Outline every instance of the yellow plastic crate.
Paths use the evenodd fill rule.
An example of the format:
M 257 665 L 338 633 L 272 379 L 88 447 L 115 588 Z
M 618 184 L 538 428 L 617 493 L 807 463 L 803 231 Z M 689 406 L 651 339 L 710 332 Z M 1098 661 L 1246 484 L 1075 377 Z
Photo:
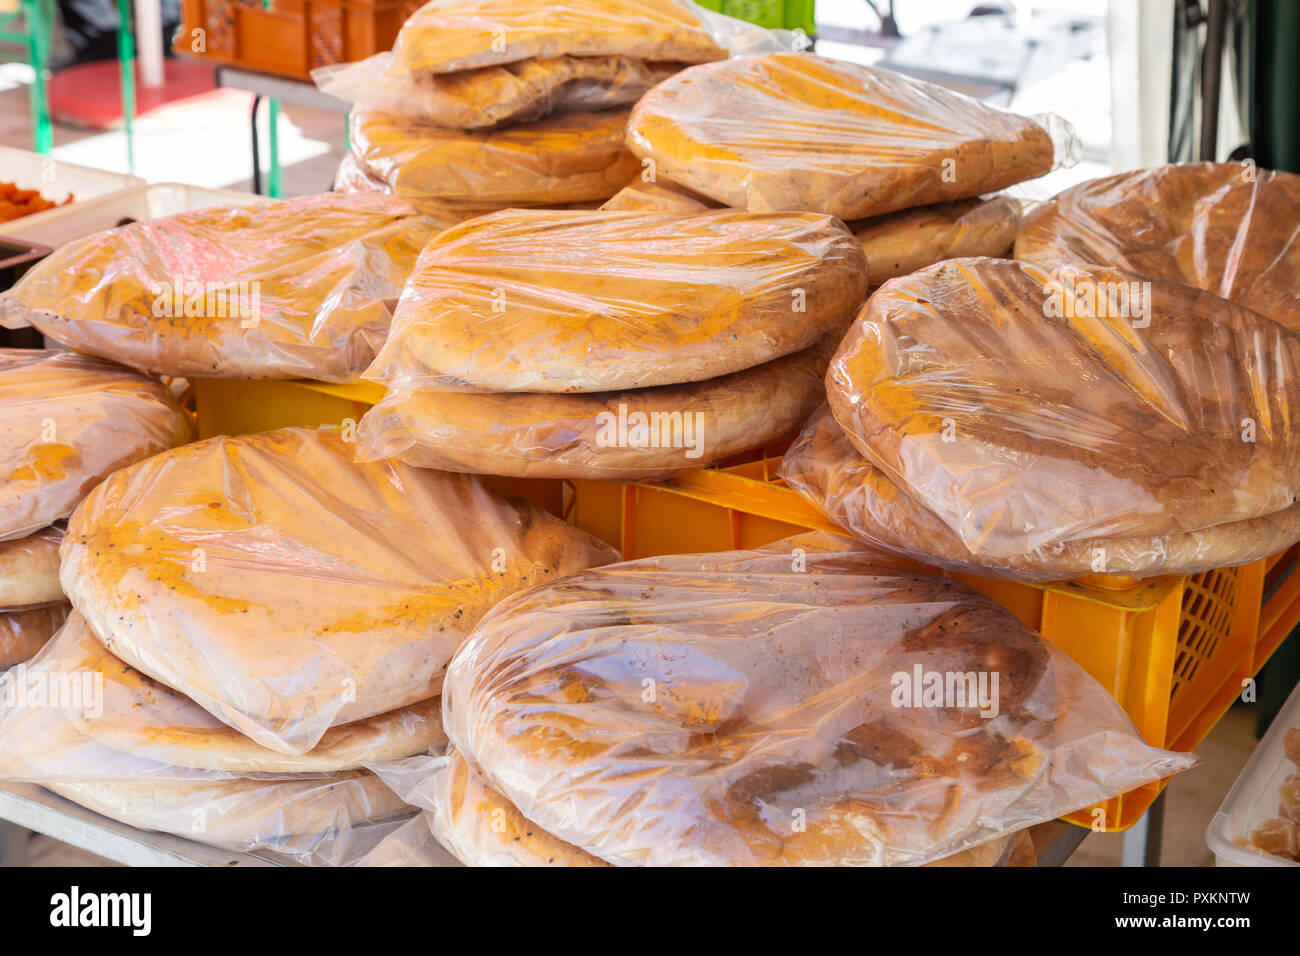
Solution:
M 1034 585 L 966 574 L 950 574 L 992 598 L 1066 652 L 1114 695 L 1148 742 L 1177 750 L 1191 750 L 1200 743 L 1300 619 L 1300 573 L 1296 573 L 1300 547 L 1251 564 L 1190 575 L 1137 580 L 1093 579 Z M 756 547 L 811 529 L 840 531 L 819 509 L 774 477 L 781 451 L 769 450 L 752 462 L 685 472 L 668 480 L 634 483 L 497 478 L 484 479 L 561 516 L 619 548 L 626 558 Z M 194 381 L 200 437 L 245 433 L 297 425 L 310 427 L 356 421 L 383 393 L 376 385 L 334 385 L 296 381 L 206 380 Z M 1068 817 L 1073 822 L 1110 831 L 1129 828 L 1152 803 L 1163 784 L 1151 784 L 1106 803 L 1099 819 L 1091 808 Z M 900 566 L 923 567 L 899 558 Z
M 1090 579 L 1035 585 L 960 573 L 948 574 L 997 601 L 1068 654 L 1113 694 L 1148 742 L 1175 750 L 1191 750 L 1204 739 L 1300 618 L 1300 576 L 1296 547 L 1266 560 L 1192 575 L 1144 579 Z M 659 481 L 622 484 L 575 480 L 569 510 L 573 522 L 619 548 L 626 558 L 755 547 L 810 529 L 839 530 L 819 509 L 774 477 L 779 454 L 727 468 L 700 469 Z M 1114 832 L 1134 825 L 1164 786 L 1158 782 L 1129 792 L 1100 807 L 1081 811 L 1066 818 L 1080 825 Z M 900 558 L 899 565 L 923 566 Z

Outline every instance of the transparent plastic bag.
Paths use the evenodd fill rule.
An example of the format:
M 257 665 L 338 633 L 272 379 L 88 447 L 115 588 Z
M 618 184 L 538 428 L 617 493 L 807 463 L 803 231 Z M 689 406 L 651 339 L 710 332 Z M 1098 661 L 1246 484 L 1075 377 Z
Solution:
M 523 815 L 560 839 L 608 862 L 645 865 L 922 864 L 1095 803 L 1194 765 L 1196 758 L 1147 746 L 1109 694 L 1073 662 L 991 601 L 952 581 L 881 566 L 881 555 L 833 535 L 808 534 L 755 551 L 666 556 L 614 565 L 507 598 L 485 617 L 454 658 L 444 686 L 444 726 L 450 740 Z
M 997 109 L 953 91 L 894 72 L 801 53 L 776 53 L 736 58 L 689 68 L 658 85 L 636 105 L 628 122 L 628 148 L 674 182 L 731 206 L 757 211 L 803 210 L 825 212 L 850 221 L 900 209 L 980 195 L 1048 172 L 1068 151 L 1052 137 L 1068 134 L 1066 123 L 1042 123 Z
M 68 516 L 86 493 L 112 471 L 189 440 L 191 431 L 187 417 L 169 390 L 153 379 L 91 356 L 52 350 L 0 349 L 0 476 L 0 541 L 27 537 Z
M 217 718 L 271 750 L 300 755 L 315 747 L 329 728 L 403 707 L 436 696 L 446 662 L 480 615 L 508 592 L 617 558 L 612 548 L 530 505 L 503 497 L 471 477 L 416 469 L 395 461 L 356 464 L 353 446 L 336 430 L 289 429 L 195 443 L 113 474 L 88 497 L 70 521 L 62 552 L 62 581 L 70 599 L 111 653 L 147 675 L 185 694 Z
M 351 114 L 351 149 L 355 156 L 354 164 L 371 181 L 382 182 L 392 195 L 426 211 L 466 206 L 481 210 L 519 205 L 542 206 L 609 199 L 640 167 L 624 146 L 625 110 L 564 113 L 495 130 L 449 130 L 378 110 L 356 109 Z
M 67 618 L 70 608 L 69 603 L 63 602 L 28 608 L 0 610 L 0 671 L 25 662 L 38 654 L 60 628 Z
M 392 389 L 362 417 L 358 427 L 358 460 L 394 457 L 419 467 L 508 476 L 624 480 L 655 478 L 698 467 L 774 443 L 792 434 L 824 398 L 823 376 L 840 334 L 832 333 L 817 346 L 749 369 L 699 383 L 591 394 L 476 393 Z
M 827 377 L 828 398 L 837 421 L 855 447 L 917 504 L 937 516 L 974 556 L 1004 559 L 1084 539 L 1175 535 L 1278 514 L 1300 501 L 1300 451 L 1289 435 L 1300 398 L 1300 337 L 1256 313 L 1181 283 L 1148 279 L 1120 270 L 1068 266 L 1051 273 L 1020 262 L 958 258 L 886 283 L 873 295 L 839 347 Z
M 526 60 L 446 74 L 406 74 L 394 62 L 392 53 L 380 53 L 361 62 L 320 67 L 311 73 L 321 91 L 364 107 L 447 129 L 478 130 L 537 120 L 554 113 L 601 110 L 629 106 L 655 85 L 680 70 L 684 64 L 673 62 L 651 62 L 623 56 L 559 57 Z
M 528 0 L 431 0 L 409 17 L 401 29 L 393 50 L 395 67 L 407 75 L 448 73 L 532 59 L 569 55 L 589 57 L 619 55 L 659 61 L 702 62 L 726 57 L 728 51 L 718 44 L 695 4 L 678 0 L 566 0 L 541 6 Z
M 159 374 L 196 377 L 305 378 L 334 382 L 350 382 L 369 364 L 387 332 L 392 307 L 421 248 L 440 229 L 458 220 L 416 215 L 409 205 L 382 196 L 331 194 L 202 209 L 119 227 L 70 243 L 35 265 L 0 300 L 0 322 L 10 326 L 29 323 L 63 344 Z
M 67 624 L 15 675 L 0 702 L 0 737 L 5 755 L 0 761 L 0 778 L 42 783 L 58 780 L 122 780 L 155 775 L 177 779 L 315 775 L 363 769 L 368 763 L 408 757 L 445 744 L 437 697 L 326 730 L 313 750 L 294 756 L 265 748 L 222 722 L 182 694 L 142 674 L 107 651 L 82 616 L 59 605 Z
M 28 536 L 0 541 L 0 610 L 47 604 L 65 600 L 59 580 L 59 563 L 58 550 L 64 534 L 62 524 L 46 527 Z
M 1300 504 L 1270 515 L 1186 533 L 1156 537 L 1079 539 L 1020 554 L 975 556 L 940 518 L 914 501 L 854 447 L 825 406 L 812 417 L 781 462 L 779 475 L 858 539 L 943 569 L 1031 582 L 1066 580 L 1086 575 L 1117 574 L 1145 577 L 1167 574 L 1187 574 L 1254 561 L 1278 553 L 1300 539 Z
M 722 210 L 684 216 L 666 213 L 572 212 L 509 210 L 477 219 L 442 233 L 423 253 L 398 304 L 388 342 L 364 377 L 391 387 L 477 391 L 600 392 L 700 381 L 749 368 L 809 347 L 850 319 L 865 293 L 865 265 L 861 249 L 842 223 L 817 214 L 759 214 Z
M 1122 268 L 1150 277 L 1182 281 L 1234 301 L 1294 329 L 1300 329 L 1300 243 L 1295 224 L 1300 221 L 1300 175 L 1262 170 L 1249 163 L 1193 163 L 1150 167 L 1092 180 L 1067 189 L 1029 216 L 1015 246 L 1015 258 L 1052 268 L 1081 262 Z
M 607 211 L 634 211 L 641 212 L 654 211 L 691 213 L 720 208 L 720 204 L 660 177 L 653 181 L 648 181 L 639 175 L 621 190 L 603 204 L 600 208 Z

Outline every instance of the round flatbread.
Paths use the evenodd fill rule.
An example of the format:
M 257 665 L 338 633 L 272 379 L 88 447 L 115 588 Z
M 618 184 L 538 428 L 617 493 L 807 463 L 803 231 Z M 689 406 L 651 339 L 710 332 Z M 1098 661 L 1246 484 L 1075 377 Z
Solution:
M 826 407 L 816 413 L 784 457 L 779 475 L 857 538 L 950 571 L 1006 577 L 1022 581 L 1061 581 L 1094 574 L 1119 574 L 1143 577 L 1166 574 L 1188 574 L 1255 561 L 1282 551 L 1300 539 L 1300 505 L 1254 519 L 1215 526 L 1198 531 L 1157 537 L 1080 539 L 1026 553 L 1001 556 L 973 554 L 947 525 L 896 485 L 854 447 Z
M 701 381 L 747 369 L 809 347 L 849 321 L 866 291 L 863 252 L 845 227 L 830 217 L 811 214 L 754 214 L 726 209 L 695 214 L 506 210 L 447 230 L 425 249 L 399 304 L 389 339 L 366 377 L 392 387 L 490 392 L 604 392 Z
M 1030 119 L 997 109 L 953 91 L 894 72 L 808 54 L 772 53 L 734 58 L 687 69 L 656 86 L 637 103 L 628 122 L 628 147 L 639 157 L 653 162 L 657 174 L 728 205 L 757 212 L 792 210 L 824 212 L 849 221 L 907 208 L 979 195 L 1045 174 L 1053 166 L 1054 148 L 1049 132 Z
M 1146 276 L 1183 281 L 1257 311 L 1292 329 L 1300 329 L 1300 239 L 1295 224 L 1300 221 L 1300 175 L 1234 163 L 1192 163 L 1151 167 L 1092 180 L 1066 190 L 1030 214 L 1015 244 L 1015 257 L 1048 268 L 1083 262 L 1123 268 Z
M 62 584 L 93 632 L 116 657 L 180 693 L 265 747 L 294 755 L 313 749 L 329 727 L 392 711 L 436 696 L 446 662 L 480 615 L 507 593 L 616 558 L 612 549 L 548 514 L 489 490 L 472 477 L 417 469 L 392 460 L 357 465 L 353 448 L 337 431 L 290 429 L 194 443 L 112 475 L 74 513 L 62 551 Z
M 1082 539 L 1173 535 L 1276 514 L 1300 501 L 1300 452 L 1289 427 L 1300 400 L 1300 337 L 1256 313 L 1179 282 L 1150 280 L 1119 270 L 1067 267 L 1052 274 L 1029 264 L 995 259 L 958 259 L 888 282 L 873 295 L 841 344 L 827 377 L 828 398 L 836 419 L 856 448 L 922 507 L 938 516 L 974 555 L 1007 558 Z
M 283 754 L 261 746 L 220 721 L 181 694 L 153 680 L 107 652 L 90 631 L 83 616 L 74 611 L 56 642 L 49 647 L 44 666 L 60 673 L 87 672 L 100 691 L 101 703 L 91 711 L 71 711 L 67 718 L 86 739 L 130 755 L 163 764 L 199 770 L 245 774 L 326 773 L 358 769 L 371 762 L 407 757 L 425 752 L 444 743 L 438 697 L 389 712 L 328 729 L 312 751 L 298 755 Z
M 369 177 L 383 183 L 392 195 L 430 213 L 462 205 L 485 209 L 522 205 L 541 206 L 590 201 L 603 201 L 613 195 L 641 168 L 623 144 L 627 110 L 564 113 L 495 130 L 463 131 L 437 127 L 397 114 L 361 108 L 352 111 L 351 150 Z
M 63 592 L 59 582 L 59 549 L 64 532 L 61 526 L 51 526 L 25 537 L 0 541 L 0 610 L 64 601 Z
M 617 564 L 510 597 L 486 616 L 450 665 L 444 689 L 444 725 L 451 742 L 524 817 L 592 856 L 623 865 L 919 865 L 1098 801 L 1193 764 L 1194 758 L 1147 747 L 1109 694 L 1072 662 L 991 601 L 952 581 L 883 567 L 879 556 L 831 535 L 804 535 L 755 551 L 667 556 Z
M 47 788 L 83 807 L 139 829 L 164 832 L 234 851 L 273 850 L 304 862 L 341 863 L 349 854 L 347 842 L 352 829 L 409 815 L 411 808 L 400 801 L 374 774 L 362 770 L 345 773 L 288 780 L 235 779 L 211 780 L 151 780 L 144 782 L 102 780 L 49 782 Z
M 673 60 L 695 63 L 724 58 L 728 51 L 719 45 L 692 6 L 669 0 L 569 0 L 541 5 L 525 0 L 430 0 L 406 20 L 394 45 L 395 66 L 406 74 L 442 74 L 529 59 L 570 54 L 580 57 L 623 55 L 650 60 Z
M 971 199 L 910 209 L 851 224 L 866 255 L 870 286 L 875 287 L 890 279 L 905 275 L 947 259 L 976 256 L 1000 257 L 1011 248 L 1021 223 L 1021 203 L 1011 197 L 997 196 L 990 199 Z
M 323 195 L 207 208 L 123 226 L 66 245 L 31 268 L 0 302 L 0 320 L 23 318 L 60 343 L 158 374 L 195 377 L 306 378 L 334 382 L 352 381 L 369 364 L 387 332 L 393 306 L 417 254 L 430 237 L 456 220 L 417 216 L 409 205 L 380 195 L 327 193 Z
M 0 540 L 24 538 L 69 515 L 85 494 L 111 472 L 190 439 L 189 421 L 171 392 L 157 381 L 97 358 L 63 351 L 0 349 Z
M 71 606 L 65 602 L 18 610 L 0 611 L 0 671 L 27 661 L 36 656 L 63 625 L 68 616 Z
M 792 434 L 824 398 L 823 374 L 840 336 L 832 334 L 820 345 L 747 370 L 705 382 L 608 393 L 573 394 L 515 393 L 475 394 L 450 391 L 391 391 L 360 420 L 357 451 L 362 460 L 393 457 L 419 467 L 508 476 L 624 480 L 656 478 L 719 461 L 775 442 Z
M 601 210 L 647 212 L 652 211 L 694 213 L 719 208 L 719 203 L 670 182 L 661 177 L 654 181 L 645 181 L 642 176 L 638 176 L 601 206 Z

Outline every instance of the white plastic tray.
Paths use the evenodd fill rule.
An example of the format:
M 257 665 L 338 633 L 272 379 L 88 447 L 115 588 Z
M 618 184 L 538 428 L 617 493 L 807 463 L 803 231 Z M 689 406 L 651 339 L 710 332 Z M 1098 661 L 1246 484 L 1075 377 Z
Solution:
M 253 202 L 265 198 L 248 193 L 206 188 L 177 183 L 162 183 L 150 185 L 140 185 L 96 198 L 14 220 L 0 228 L 4 235 L 41 243 L 54 248 L 91 234 L 123 224 L 124 220 L 148 220 L 210 206 Z
M 1207 829 L 1206 843 L 1216 856 L 1216 865 L 1229 867 L 1252 866 L 1279 866 L 1300 867 L 1298 863 L 1238 845 L 1234 840 L 1248 837 L 1252 829 L 1265 821 L 1279 816 L 1279 788 L 1289 774 L 1297 772 L 1298 768 L 1284 757 L 1284 736 L 1287 728 L 1300 727 L 1300 685 L 1297 685 L 1277 715 L 1268 732 L 1257 747 Z
M 145 185 L 141 178 L 60 161 L 31 151 L 10 147 L 0 146 L 0 181 L 13 182 L 20 188 L 37 190 L 49 201 L 61 203 L 71 195 L 75 205 L 130 188 Z M 10 233 L 5 224 L 0 224 L 0 232 Z M 24 220 L 11 220 L 16 223 Z

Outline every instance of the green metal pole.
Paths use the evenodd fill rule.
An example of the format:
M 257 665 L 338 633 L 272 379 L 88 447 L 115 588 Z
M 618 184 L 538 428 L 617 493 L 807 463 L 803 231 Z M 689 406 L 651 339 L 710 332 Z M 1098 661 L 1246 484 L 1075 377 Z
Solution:
M 283 194 L 282 185 L 282 172 L 280 162 L 278 146 L 278 129 L 280 114 L 280 101 L 275 98 L 268 98 L 268 122 L 269 164 L 267 194 L 273 198 L 281 198 Z
M 134 68 L 135 54 L 133 31 L 132 0 L 118 0 L 119 21 L 118 40 L 118 53 L 124 130 L 126 135 L 128 167 L 128 172 L 134 175 L 133 122 L 136 105 Z
M 33 128 L 34 151 L 44 155 L 51 154 L 53 143 L 52 126 L 49 112 L 47 80 L 47 64 L 49 44 L 53 27 L 53 19 L 48 0 L 22 0 L 28 56 L 35 75 L 29 94 Z

